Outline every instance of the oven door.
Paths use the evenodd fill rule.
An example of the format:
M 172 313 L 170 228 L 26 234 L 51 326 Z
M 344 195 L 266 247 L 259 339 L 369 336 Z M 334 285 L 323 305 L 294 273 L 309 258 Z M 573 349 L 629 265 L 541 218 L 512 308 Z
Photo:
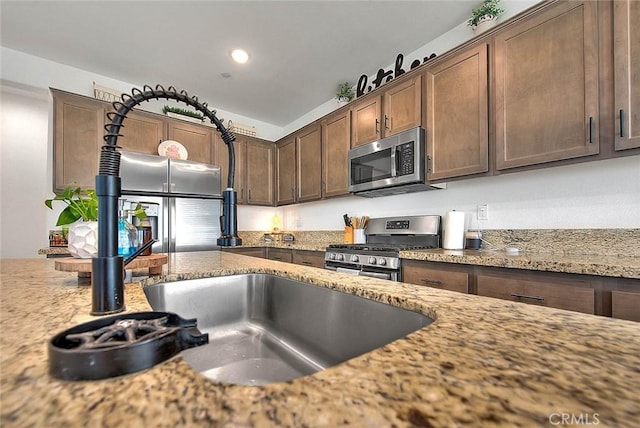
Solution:
M 379 268 L 334 262 L 327 261 L 325 264 L 325 269 L 348 274 L 354 275 L 371 277 L 389 280 L 398 282 L 400 280 L 399 275 L 400 270 Z

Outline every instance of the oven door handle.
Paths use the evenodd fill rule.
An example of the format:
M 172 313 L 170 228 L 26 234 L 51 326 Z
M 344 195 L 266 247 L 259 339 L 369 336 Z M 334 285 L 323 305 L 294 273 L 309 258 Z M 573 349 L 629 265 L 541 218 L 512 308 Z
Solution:
M 361 271 L 356 269 L 352 269 L 341 267 L 338 267 L 334 268 L 328 268 L 334 270 L 340 273 L 344 273 L 354 275 L 360 275 L 361 273 Z
M 359 274 L 360 276 L 364 276 L 389 280 L 393 279 L 392 278 L 390 273 L 372 272 L 364 271 L 360 271 Z
M 376 278 L 389 280 L 393 280 L 392 273 L 375 272 L 363 271 L 359 269 L 353 269 L 342 267 L 329 266 L 325 266 L 325 269 L 342 273 L 346 273 L 346 274 L 363 276 Z

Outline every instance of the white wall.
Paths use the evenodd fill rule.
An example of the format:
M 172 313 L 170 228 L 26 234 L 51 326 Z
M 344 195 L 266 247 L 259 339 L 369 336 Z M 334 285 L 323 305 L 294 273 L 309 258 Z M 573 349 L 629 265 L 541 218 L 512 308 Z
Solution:
M 35 257 L 37 249 L 48 247 L 47 209 L 42 202 L 51 196 L 52 169 L 48 159 L 49 109 L 47 91 L 36 91 L 26 88 L 2 86 L 1 88 L 0 134 L 0 258 L 13 257 Z

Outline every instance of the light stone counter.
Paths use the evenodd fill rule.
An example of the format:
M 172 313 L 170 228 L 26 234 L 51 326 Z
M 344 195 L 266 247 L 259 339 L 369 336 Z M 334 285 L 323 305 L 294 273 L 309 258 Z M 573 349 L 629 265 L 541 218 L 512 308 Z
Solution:
M 640 417 L 640 323 L 636 323 L 373 279 L 340 274 L 319 269 L 219 252 L 181 253 L 171 259 L 166 280 L 250 272 L 266 272 L 302 280 L 425 313 L 437 319 L 433 324 L 383 347 L 316 374 L 287 382 L 258 387 L 217 384 L 193 371 L 180 356 L 138 373 L 100 381 L 70 383 L 49 377 L 46 344 L 55 333 L 90 319 L 90 287 L 78 286 L 75 274 L 55 271 L 53 259 L 1 260 L 0 326 L 1 330 L 0 366 L 1 420 L 2 427 L 61 426 L 175 427 L 180 426 L 335 426 L 347 424 L 372 427 L 399 426 L 555 426 L 563 417 L 610 427 L 636 427 Z M 128 311 L 150 310 L 140 284 L 126 284 L 125 299 Z
M 523 252 L 516 255 L 509 255 L 503 250 L 499 251 L 483 250 L 454 250 L 435 249 L 427 250 L 401 251 L 400 258 L 407 259 L 462 264 L 556 272 L 625 278 L 640 279 L 640 257 L 628 257 L 612 255 L 574 254 L 535 252 Z

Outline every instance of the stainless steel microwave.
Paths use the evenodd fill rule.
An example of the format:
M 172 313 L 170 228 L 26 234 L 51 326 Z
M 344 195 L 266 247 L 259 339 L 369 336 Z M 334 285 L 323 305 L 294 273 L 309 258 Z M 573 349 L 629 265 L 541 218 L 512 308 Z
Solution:
M 371 143 L 359 146 L 349 151 L 349 190 L 359 196 L 371 197 L 382 196 L 445 188 L 446 184 L 432 185 L 427 184 L 425 165 L 426 160 L 425 143 L 425 130 L 421 127 L 417 127 Z

